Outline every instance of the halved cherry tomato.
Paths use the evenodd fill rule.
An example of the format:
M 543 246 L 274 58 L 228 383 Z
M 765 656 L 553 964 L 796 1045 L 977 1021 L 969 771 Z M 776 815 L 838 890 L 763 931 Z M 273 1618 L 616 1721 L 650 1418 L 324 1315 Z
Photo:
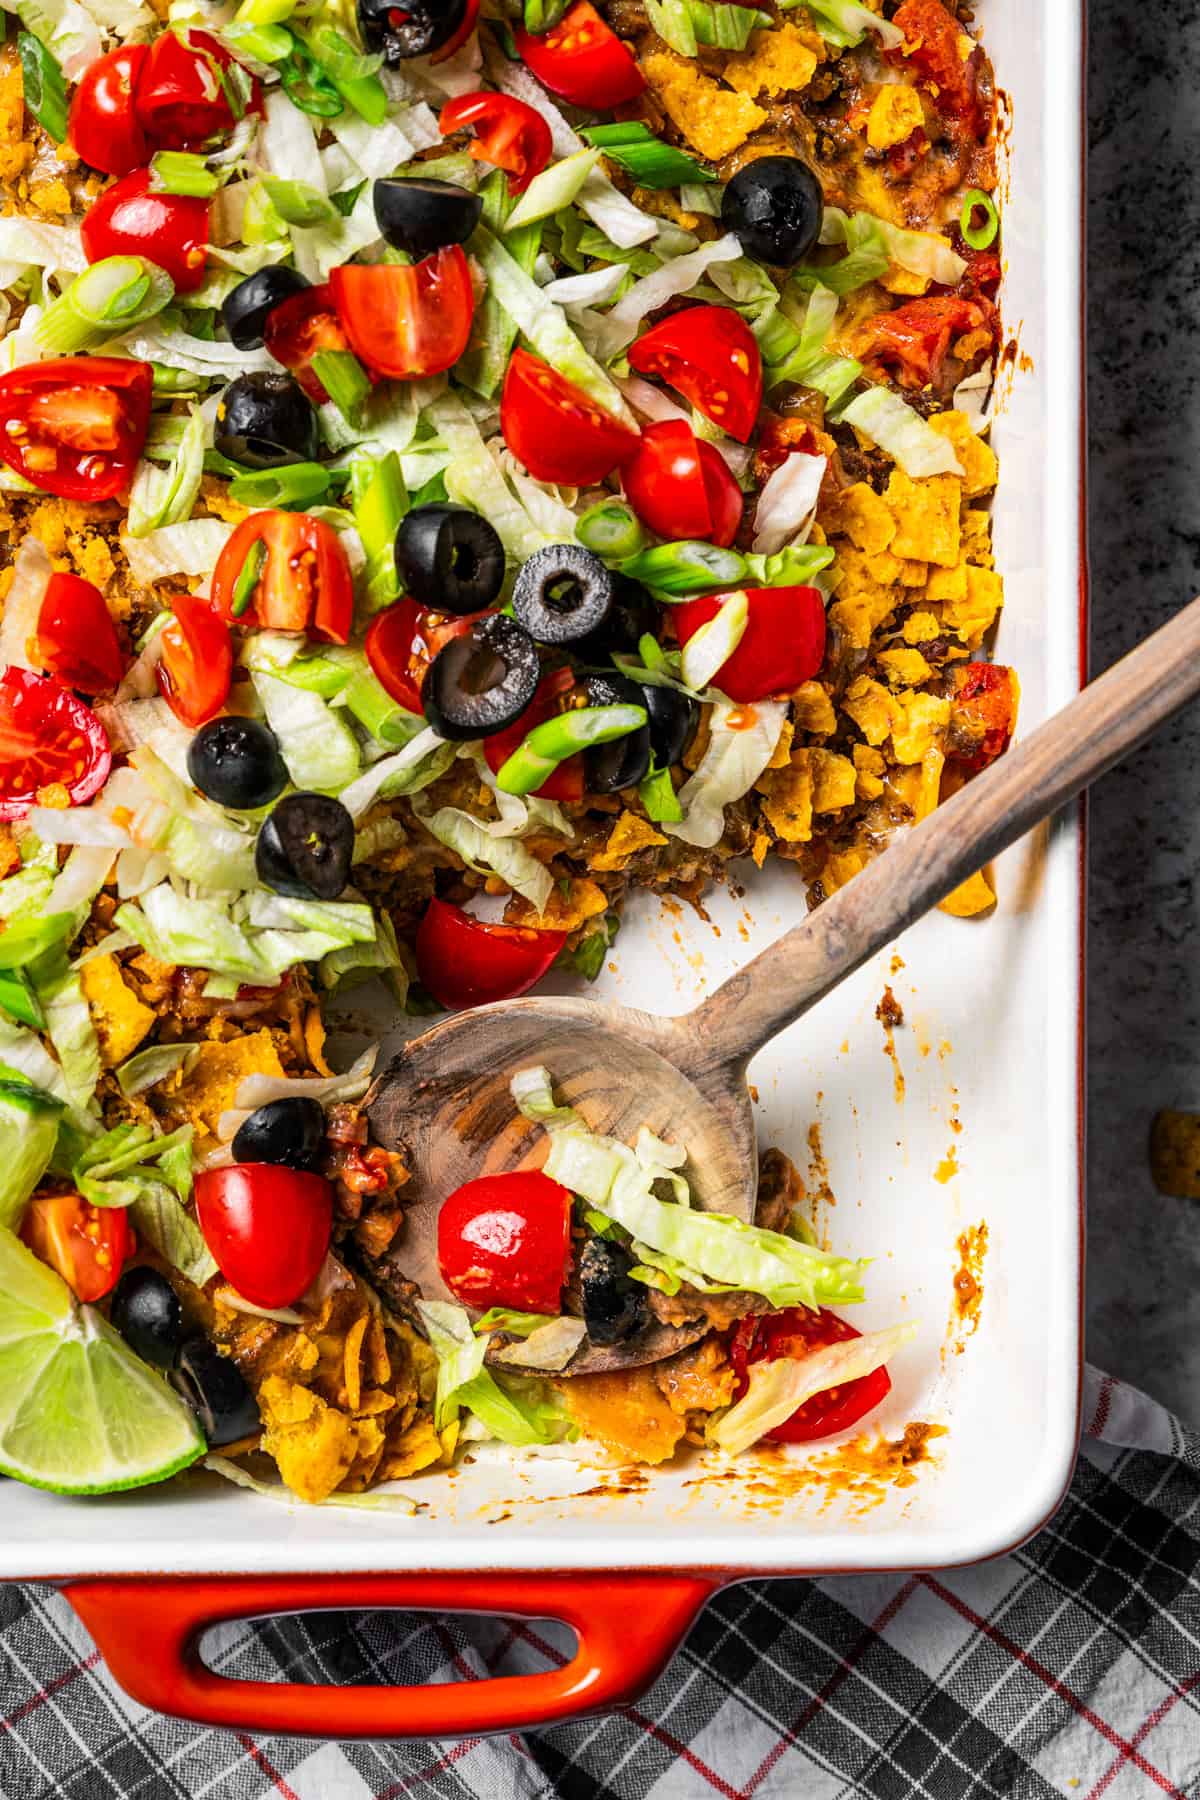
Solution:
M 513 351 L 505 376 L 500 409 L 501 431 L 507 445 L 535 479 L 581 487 L 601 480 L 638 451 L 640 435 L 619 421 L 546 363 L 519 348 Z
M 704 539 L 724 548 L 733 543 L 742 519 L 743 503 L 741 491 L 715 447 L 697 438 L 684 421 L 666 421 L 647 426 L 637 450 L 621 471 L 626 496 L 641 520 L 661 536 L 670 539 Z
M 476 28 L 480 10 L 480 0 L 467 0 L 463 18 L 456 32 L 437 50 L 431 54 L 430 61 L 435 64 L 448 60 L 465 44 Z
M 484 922 L 435 897 L 429 903 L 418 927 L 415 943 L 418 972 L 423 986 L 446 1008 L 459 1010 L 516 997 L 531 988 L 550 968 L 566 940 L 566 931 L 543 931 Z
M 73 806 L 87 802 L 103 787 L 111 768 L 111 751 L 105 730 L 91 709 L 55 680 L 11 665 L 0 677 L 0 819 L 9 820 L 24 816 L 45 788 L 64 787 Z
M 89 356 L 57 359 L 24 365 L 0 376 L 0 459 L 46 492 L 68 499 L 97 501 L 112 498 L 128 484 L 147 436 L 152 396 L 152 368 L 139 360 Z
M 823 663 L 826 637 L 826 617 L 821 593 L 811 586 L 744 589 L 749 603 L 747 627 L 734 652 L 714 676 L 714 685 L 736 702 L 748 703 L 776 694 L 787 694 L 817 675 Z M 728 595 L 715 595 L 685 601 L 671 609 L 680 643 L 684 644 L 717 612 Z
M 122 177 L 103 193 L 84 215 L 81 230 L 81 243 L 89 264 L 114 255 L 139 255 L 157 264 L 169 274 L 178 292 L 194 291 L 204 280 L 209 231 L 208 201 L 200 198 L 153 192 L 149 168 Z
M 924 297 L 868 319 L 855 334 L 855 352 L 864 362 L 872 361 L 894 370 L 897 380 L 906 388 L 919 389 L 937 381 L 953 337 L 985 327 L 994 335 L 996 322 L 995 308 L 984 297 L 970 298 L 949 294 Z
M 227 74 L 235 60 L 217 40 L 202 30 L 192 29 L 183 34 L 164 30 L 152 45 L 136 91 L 137 110 L 147 133 L 159 149 L 196 150 L 229 133 L 244 113 L 259 110 L 262 96 L 257 81 L 241 69 L 236 77 Z M 232 83 L 244 80 L 247 90 L 244 97 Z
M 729 1356 L 738 1381 L 734 1396 L 740 1399 L 748 1384 L 748 1367 L 760 1361 L 803 1356 L 834 1343 L 859 1338 L 861 1332 L 825 1308 L 815 1312 L 799 1306 L 740 1321 L 729 1344 Z M 868 1375 L 822 1391 L 803 1403 L 790 1417 L 763 1434 L 764 1440 L 776 1442 L 806 1442 L 834 1435 L 846 1429 L 880 1404 L 892 1388 L 887 1370 L 881 1367 Z
M 532 106 L 508 94 L 480 91 L 456 96 L 444 106 L 439 117 L 439 131 L 445 136 L 472 125 L 477 133 L 468 146 L 470 156 L 486 162 L 509 173 L 508 192 L 519 195 L 549 162 L 553 147 L 549 124 Z
M 266 509 L 249 514 L 238 526 L 219 554 L 212 581 L 213 604 L 223 619 L 249 628 L 301 633 L 322 641 L 344 644 L 348 640 L 353 616 L 353 587 L 349 563 L 336 532 L 323 521 L 306 514 Z M 234 595 L 240 573 L 252 552 L 263 560 L 248 603 L 234 611 Z M 253 550 L 261 542 L 264 551 Z
M 125 663 L 112 619 L 100 590 L 92 582 L 73 574 L 56 572 L 51 575 L 40 608 L 37 629 L 37 657 L 43 669 L 69 686 L 91 695 L 114 689 L 121 681 Z
M 264 344 L 269 354 L 289 370 L 316 405 L 325 404 L 330 396 L 311 367 L 313 354 L 322 350 L 349 351 L 350 342 L 338 316 L 332 286 L 325 282 L 293 294 L 272 309 L 265 323 Z
M 957 689 L 952 699 L 951 722 L 951 741 L 958 737 L 976 742 L 978 747 L 967 753 L 951 752 L 952 760 L 964 770 L 976 773 L 998 758 L 1006 750 L 1014 732 L 1019 701 L 1019 686 L 1013 669 L 997 664 L 973 662 L 960 666 L 956 672 Z
M 459 616 L 438 614 L 419 607 L 410 596 L 404 596 L 374 619 L 366 633 L 365 650 L 372 670 L 391 697 L 411 712 L 419 714 L 423 711 L 422 689 L 430 664 L 446 643 L 466 633 L 483 614 Z
M 519 26 L 513 31 L 518 54 L 547 89 L 574 105 L 601 112 L 638 97 L 646 82 L 632 54 L 600 17 L 588 0 L 577 0 L 555 27 L 537 36 Z
M 510 726 L 485 738 L 482 746 L 491 772 L 497 773 L 507 759 L 519 746 L 529 732 L 557 712 L 559 699 L 575 685 L 575 675 L 570 668 L 561 668 L 544 674 L 529 706 Z M 584 789 L 584 765 L 582 753 L 567 758 L 557 766 L 542 786 L 535 790 L 535 797 L 565 802 L 576 802 L 582 800 Z
M 278 1308 L 291 1305 L 311 1287 L 328 1251 L 332 1231 L 333 1191 L 330 1182 L 320 1175 L 272 1164 L 242 1163 L 198 1172 L 194 1192 L 199 1223 L 206 1243 L 226 1279 L 242 1297 L 261 1307 Z
M 426 376 L 446 371 L 461 357 L 468 343 L 475 304 L 469 265 L 461 246 L 456 243 L 413 265 L 344 265 L 333 268 L 330 278 L 338 315 L 353 350 L 370 370 L 394 378 Z
M 161 658 L 155 670 L 158 684 L 169 705 L 183 723 L 195 729 L 217 714 L 228 696 L 232 677 L 233 654 L 229 628 L 210 600 L 182 594 L 174 599 L 173 616 L 160 633 Z
M 81 1302 L 95 1302 L 116 1286 L 124 1262 L 133 1249 L 133 1238 L 125 1207 L 97 1207 L 84 1200 L 77 1192 L 31 1199 L 21 1226 L 20 1236 L 43 1262 L 58 1271 Z
M 95 59 L 84 71 L 72 97 L 68 121 L 68 140 L 84 163 L 106 174 L 120 177 L 144 166 L 149 160 L 150 151 L 134 100 L 136 85 L 150 52 L 145 45 L 128 45 Z
M 700 305 L 669 315 L 629 347 L 628 360 L 636 372 L 659 376 L 683 395 L 710 420 L 744 443 L 754 429 L 762 397 L 761 353 L 752 332 L 739 315 L 726 306 Z
M 444 1201 L 438 1219 L 438 1263 L 443 1280 L 461 1302 L 480 1309 L 498 1306 L 543 1313 L 558 1313 L 570 1258 L 571 1196 L 567 1189 L 543 1173 L 518 1171 L 478 1178 L 457 1189 Z

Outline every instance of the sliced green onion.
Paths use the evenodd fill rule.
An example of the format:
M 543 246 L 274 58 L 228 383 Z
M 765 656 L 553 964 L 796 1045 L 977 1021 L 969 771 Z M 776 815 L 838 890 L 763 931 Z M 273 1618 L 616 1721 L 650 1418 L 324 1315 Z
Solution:
M 62 69 L 53 53 L 30 31 L 18 32 L 17 42 L 22 72 L 25 105 L 49 136 L 57 143 L 64 143 L 67 133 L 66 85 Z
M 254 90 L 251 76 L 244 66 L 235 60 L 223 65 L 210 64 L 214 69 L 235 120 L 243 119 L 253 98 Z
M 27 974 L 20 968 L 0 970 L 0 1010 L 12 1019 L 37 1031 L 45 1030 L 46 1019 L 39 999 Z
M 552 164 L 535 177 L 518 201 L 507 222 L 506 231 L 519 229 L 551 215 L 572 203 L 599 160 L 600 150 L 593 148 L 576 152 Z
M 577 539 L 589 550 L 607 560 L 620 561 L 637 555 L 645 543 L 644 531 L 632 509 L 623 501 L 613 498 L 601 501 L 589 508 L 577 521 L 575 531 Z
M 524 0 L 523 21 L 525 30 L 534 35 L 541 35 L 551 30 L 563 17 L 568 7 L 569 0 Z
M 156 395 L 192 395 L 206 390 L 210 382 L 210 378 L 192 371 L 182 370 L 152 361 L 153 391 Z
M 382 125 L 386 119 L 389 105 L 387 93 L 376 71 L 382 64 L 382 57 L 362 55 L 352 42 L 329 24 L 310 32 L 295 32 L 313 64 L 342 100 L 373 126 Z
M 281 24 L 288 19 L 295 10 L 298 0 L 242 0 L 234 17 L 236 23 L 257 26 L 267 26 Z
M 828 546 L 803 545 L 789 547 L 770 555 L 748 553 L 745 557 L 746 573 L 759 586 L 793 586 L 810 584 L 818 574 L 830 566 L 834 560 L 834 550 Z
M 495 778 L 500 791 L 519 795 L 531 792 L 542 785 L 559 765 L 569 757 L 591 746 L 615 740 L 640 729 L 647 721 L 646 708 L 635 705 L 619 704 L 610 706 L 590 707 L 562 713 L 535 727 L 501 767 Z
M 657 591 L 662 596 L 669 599 L 722 590 L 743 579 L 745 574 L 745 559 L 736 551 L 697 540 L 674 542 L 653 547 L 621 562 L 620 572 Z
M 260 178 L 275 211 L 285 223 L 309 228 L 335 222 L 339 215 L 329 198 L 310 183 L 264 175 Z
M 639 798 L 649 819 L 654 822 L 678 822 L 682 820 L 683 814 L 668 768 L 651 770 L 638 786 Z
M 375 740 L 392 747 L 401 747 L 409 742 L 424 725 L 423 719 L 402 706 L 383 687 L 371 669 L 364 667 L 355 673 L 343 690 L 344 703 Z
M 245 471 L 230 481 L 229 494 L 233 500 L 250 508 L 303 509 L 324 499 L 332 487 L 333 475 L 324 465 L 311 462 L 304 462 L 267 470 Z
M 772 25 L 771 15 L 763 11 L 734 4 L 712 4 L 710 0 L 684 0 L 696 41 L 703 45 L 737 51 L 744 50 L 753 31 Z
M 301 41 L 295 38 L 291 55 L 279 65 L 283 88 L 294 105 L 311 116 L 335 117 L 345 110 L 345 102 L 337 87 Z
M 332 699 L 345 691 L 354 673 L 353 661 L 359 653 L 351 651 L 347 661 L 335 661 L 335 654 L 297 657 L 285 666 L 275 669 L 268 668 L 267 672 L 277 674 L 279 679 L 288 685 L 318 694 L 323 699 Z
M 749 605 L 745 591 L 739 590 L 726 597 L 716 614 L 696 631 L 683 647 L 681 653 L 681 676 L 684 683 L 696 691 L 706 688 L 736 649 L 748 625 Z
M 960 228 L 963 239 L 972 249 L 982 251 L 990 247 L 997 237 L 1000 222 L 997 208 L 989 195 L 978 188 L 972 188 L 965 194 L 960 221 Z M 977 225 L 974 218 L 980 210 L 985 214 L 983 225 Z
M 72 355 L 93 348 L 110 338 L 144 323 L 162 311 L 175 293 L 170 277 L 157 265 L 136 256 L 112 256 L 95 263 L 78 275 L 61 297 L 52 303 L 34 327 L 33 338 L 40 352 L 50 356 Z
M 359 408 L 370 393 L 371 384 L 366 371 L 352 351 L 318 350 L 312 355 L 311 364 L 313 372 L 326 390 L 330 399 L 350 424 L 353 424 Z
M 291 54 L 294 42 L 293 34 L 280 24 L 256 25 L 235 22 L 222 28 L 222 36 L 235 50 L 269 65 L 280 62 Z
M 233 617 L 242 617 L 251 605 L 266 557 L 266 544 L 260 537 L 251 544 L 233 587 L 230 604 L 230 612 Z
M 600 149 L 605 156 L 625 169 L 639 185 L 650 189 L 675 187 L 685 183 L 712 183 L 717 177 L 682 151 L 664 143 L 641 122 L 584 128 L 580 134 L 590 144 Z
M 215 194 L 221 184 L 219 176 L 207 167 L 205 160 L 200 154 L 175 151 L 160 151 L 151 159 L 151 191 L 175 195 L 208 198 Z
M 379 460 L 363 455 L 357 456 L 352 464 L 351 483 L 354 516 L 367 560 L 365 585 L 367 609 L 374 613 L 399 597 L 401 586 L 395 559 L 395 541 L 398 528 L 408 509 L 409 502 L 398 455 L 393 450 Z

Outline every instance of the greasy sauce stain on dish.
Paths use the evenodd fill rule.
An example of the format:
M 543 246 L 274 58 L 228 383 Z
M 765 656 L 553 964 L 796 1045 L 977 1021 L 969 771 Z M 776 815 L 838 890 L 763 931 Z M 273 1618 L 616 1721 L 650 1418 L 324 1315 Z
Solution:
M 891 986 L 887 985 L 875 1010 L 875 1017 L 884 1027 L 884 1053 L 892 1063 L 894 1096 L 898 1105 L 905 1099 L 906 1085 L 895 1042 L 895 1030 L 904 1024 L 903 1008 L 895 996 Z M 892 973 L 896 973 L 895 965 L 901 960 L 894 956 Z
M 962 1354 L 967 1339 L 978 1329 L 983 1299 L 983 1267 L 988 1247 L 988 1228 L 985 1220 L 976 1225 L 966 1228 L 957 1238 L 958 1265 L 952 1279 L 952 1302 L 949 1340 L 955 1355 Z
M 915 1486 L 921 1466 L 937 1462 L 930 1444 L 947 1434 L 947 1426 L 924 1421 L 909 1421 L 898 1438 L 866 1433 L 800 1462 L 792 1461 L 786 1446 L 759 1446 L 755 1470 L 748 1476 L 734 1469 L 703 1474 L 682 1485 L 701 1488 L 715 1481 L 740 1481 L 748 1511 L 780 1512 L 790 1501 L 820 1493 L 819 1512 L 840 1501 L 849 1503 L 854 1516 L 859 1516 L 885 1502 L 896 1491 Z

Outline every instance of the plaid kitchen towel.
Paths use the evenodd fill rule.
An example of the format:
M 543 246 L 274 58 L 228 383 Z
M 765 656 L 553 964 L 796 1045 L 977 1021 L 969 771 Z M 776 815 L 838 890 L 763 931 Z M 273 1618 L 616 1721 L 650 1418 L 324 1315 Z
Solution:
M 1065 1797 L 1200 1796 L 1200 1441 L 1143 1394 L 1089 1370 L 1083 1452 L 1069 1497 L 1051 1524 L 1018 1554 L 970 1569 L 938 1574 L 756 1582 L 728 1588 L 708 1605 L 669 1670 L 639 1704 L 603 1719 L 510 1738 L 403 1744 L 324 1745 L 199 1729 L 149 1713 L 116 1690 L 71 1608 L 46 1587 L 0 1586 L 0 1789 L 3 1800 L 361 1800 L 440 1795 L 450 1800 L 688 1800 L 694 1797 L 915 1800 Z M 543 1669 L 566 1652 L 556 1628 L 414 1615 L 324 1615 L 226 1628 L 214 1637 L 216 1668 L 245 1678 L 418 1683 Z

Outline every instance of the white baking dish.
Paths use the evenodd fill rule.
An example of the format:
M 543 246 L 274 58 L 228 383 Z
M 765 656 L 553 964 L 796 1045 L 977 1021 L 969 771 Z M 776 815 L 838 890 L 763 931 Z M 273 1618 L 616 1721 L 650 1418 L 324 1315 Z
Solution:
M 110 1500 L 71 1502 L 8 1484 L 1 1495 L 0 1576 L 273 1574 L 379 1571 L 709 1570 L 695 1585 L 650 1583 L 643 1603 L 624 1581 L 544 1584 L 430 1580 L 425 1601 L 524 1610 L 634 1608 L 654 1646 L 612 1681 L 571 1664 L 572 1680 L 538 1701 L 527 1684 L 497 1708 L 398 1710 L 361 1712 L 360 1695 L 282 1715 L 272 1699 L 287 1689 L 241 1690 L 235 1706 L 242 1722 L 366 1735 L 493 1726 L 609 1703 L 647 1680 L 713 1582 L 739 1574 L 925 1567 L 984 1558 L 1024 1540 L 1054 1509 L 1069 1478 L 1077 1438 L 1081 1289 L 1081 844 L 1074 814 L 1019 846 L 998 865 L 1000 910 L 982 923 L 932 916 L 905 937 L 900 971 L 882 957 L 755 1063 L 760 1142 L 785 1146 L 804 1169 L 809 1126 L 817 1122 L 836 1205 L 824 1214 L 830 1240 L 845 1254 L 873 1256 L 866 1323 L 919 1319 L 921 1338 L 895 1362 L 893 1391 L 878 1425 L 893 1440 L 912 1419 L 946 1427 L 911 1486 L 841 1492 L 827 1479 L 801 1483 L 778 1456 L 743 1458 L 736 1475 L 704 1483 L 704 1461 L 649 1473 L 630 1492 L 614 1472 L 543 1457 L 514 1465 L 487 1451 L 451 1482 L 437 1475 L 406 1485 L 424 1509 L 416 1515 L 279 1507 L 206 1479 Z M 1081 21 L 1079 0 L 984 0 L 978 11 L 1001 86 L 1009 97 L 1004 318 L 1021 351 L 993 433 L 1003 472 L 996 509 L 996 554 L 1008 587 L 996 654 L 1020 670 L 1024 731 L 1064 703 L 1080 685 L 1083 575 L 1081 433 Z M 633 908 L 600 994 L 678 1012 L 804 914 L 803 885 L 783 867 L 711 903 L 712 924 L 645 902 Z M 235 1716 L 191 1671 L 132 1668 L 129 1632 L 118 1642 L 115 1588 L 83 1592 L 84 1614 L 142 1699 L 213 1718 Z M 268 1610 L 277 1605 L 420 1601 L 419 1585 L 320 1581 L 307 1586 L 250 1582 L 215 1603 L 215 1611 Z M 989 1230 L 979 1327 L 965 1340 L 949 1332 L 957 1236 L 981 1220 Z M 874 1009 L 889 981 L 908 1021 L 895 1040 L 907 1090 L 901 1103 Z M 126 1589 L 147 1630 L 160 1602 Z M 824 1446 L 791 1454 L 794 1468 L 832 1460 Z M 960 1171 L 946 1182 L 934 1177 L 952 1149 Z

